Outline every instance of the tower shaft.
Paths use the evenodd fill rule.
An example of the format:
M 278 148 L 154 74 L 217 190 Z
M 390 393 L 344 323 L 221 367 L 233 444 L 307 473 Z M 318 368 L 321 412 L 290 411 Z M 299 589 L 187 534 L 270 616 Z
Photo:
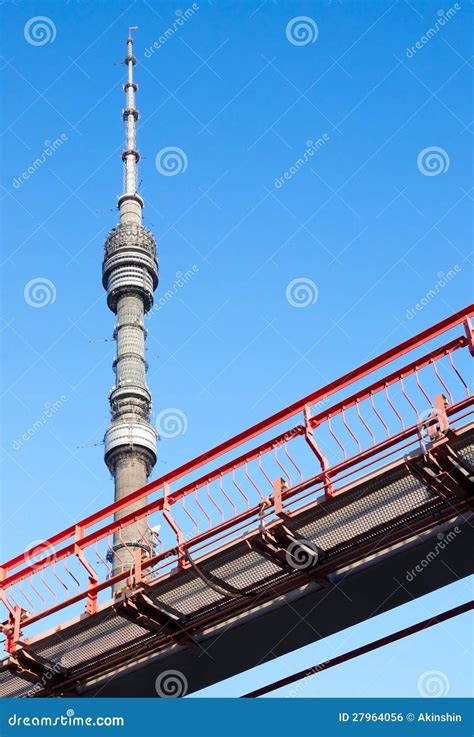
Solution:
M 139 155 L 136 146 L 136 125 L 139 115 L 135 103 L 137 87 L 133 78 L 135 59 L 133 55 L 133 40 L 130 33 L 127 43 L 127 81 L 124 86 L 126 105 L 123 114 L 126 130 L 126 144 L 122 156 L 124 173 L 123 180 L 123 191 L 118 200 L 119 223 L 109 234 L 106 240 L 103 264 L 103 284 L 107 292 L 108 307 L 117 315 L 114 336 L 117 345 L 114 366 L 116 381 L 109 397 L 111 412 L 111 423 L 105 434 L 105 461 L 115 479 L 115 501 L 120 500 L 145 484 L 156 461 L 156 433 L 150 423 L 151 395 L 146 382 L 145 335 L 144 317 L 153 305 L 153 294 L 158 282 L 158 267 L 155 241 L 152 234 L 142 225 L 142 210 L 144 203 L 137 190 L 137 174 Z M 146 520 L 140 520 L 119 530 L 114 537 L 113 572 L 117 572 L 131 566 L 133 548 L 141 548 L 145 554 L 150 554 L 151 544 L 148 538 Z M 142 500 L 117 513 L 116 520 L 145 505 L 147 500 Z

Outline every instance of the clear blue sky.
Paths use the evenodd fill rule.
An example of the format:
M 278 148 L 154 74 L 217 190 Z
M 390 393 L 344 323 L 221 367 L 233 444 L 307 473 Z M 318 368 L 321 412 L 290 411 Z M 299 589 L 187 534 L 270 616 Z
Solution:
M 186 434 L 160 442 L 157 476 L 468 303 L 472 276 L 472 6 L 467 1 L 432 38 L 407 54 L 451 4 L 378 0 L 353 2 L 222 2 L 201 0 L 197 12 L 153 53 L 144 54 L 176 20 L 176 5 L 166 2 L 43 2 L 2 3 L 2 235 L 3 465 L 2 560 L 111 501 L 114 490 L 99 446 L 109 419 L 107 394 L 113 382 L 113 316 L 107 308 L 100 278 L 104 236 L 117 220 L 113 210 L 121 185 L 122 118 L 125 40 L 129 24 L 140 26 L 136 35 L 141 191 L 146 201 L 145 222 L 158 239 L 161 280 L 157 298 L 174 285 L 177 273 L 195 268 L 195 276 L 147 322 L 149 374 L 155 413 L 170 407 L 183 410 L 189 423 Z M 417 678 L 426 670 L 442 671 L 450 681 L 449 696 L 468 695 L 473 687 L 466 649 L 472 628 L 467 616 L 314 678 L 299 695 L 417 695 Z M 208 693 L 236 695 L 468 599 L 466 581 L 213 688 Z M 302 276 L 317 285 L 318 299 L 304 309 L 294 308 L 285 297 L 288 283 Z M 175 176 L 161 175 L 154 159 L 163 147 L 177 147 L 186 153 L 187 171 Z M 25 284 L 40 277 L 53 283 L 56 299 L 42 309 L 33 308 L 24 297 Z M 316 42 L 297 46 L 286 38 L 289 20 L 308 15 Z M 33 45 L 25 39 L 25 24 L 37 15 L 50 18 L 51 43 Z M 316 155 L 279 188 L 275 183 L 323 133 L 328 139 Z M 61 409 L 17 449 L 15 443 L 63 395 Z M 437 146 L 441 174 L 417 165 L 420 151 Z M 56 151 L 26 180 L 20 178 L 53 140 L 63 138 Z M 451 270 L 456 274 L 421 311 L 409 312 Z

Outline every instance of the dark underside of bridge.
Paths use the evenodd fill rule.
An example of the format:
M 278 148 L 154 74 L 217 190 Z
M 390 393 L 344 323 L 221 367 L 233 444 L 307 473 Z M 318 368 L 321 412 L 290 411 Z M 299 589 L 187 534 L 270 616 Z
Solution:
M 296 599 L 287 598 L 283 604 L 241 622 L 237 621 L 200 642 L 201 647 L 184 649 L 142 662 L 134 669 L 116 673 L 86 689 L 82 695 L 107 697 L 118 696 L 156 697 L 155 680 L 160 673 L 172 669 L 182 672 L 188 681 L 190 693 L 198 690 L 375 616 L 453 582 L 474 572 L 472 558 L 474 538 L 472 523 L 458 524 L 459 533 L 440 556 L 410 583 L 406 579 L 407 571 L 411 571 L 432 551 L 438 539 L 431 537 L 408 549 L 402 549 L 392 556 L 347 576 L 328 588 L 310 592 L 302 591 Z
M 182 570 L 123 595 L 113 604 L 105 605 L 95 614 L 72 622 L 31 641 L 27 654 L 37 671 L 57 665 L 62 669 L 35 695 L 64 695 L 112 697 L 156 697 L 155 681 L 165 670 L 181 671 L 191 693 L 411 601 L 473 573 L 472 479 L 473 435 L 472 425 L 442 444 L 434 466 L 424 453 L 400 460 L 360 481 L 335 498 L 314 502 L 262 530 L 237 539 L 224 549 L 216 550 Z M 5 696 L 24 696 L 33 686 L 26 679 L 25 657 L 1 666 L 0 687 Z M 299 547 L 294 561 L 286 554 L 295 541 L 303 541 L 320 552 L 316 563 L 298 571 L 295 560 L 305 554 L 304 545 Z

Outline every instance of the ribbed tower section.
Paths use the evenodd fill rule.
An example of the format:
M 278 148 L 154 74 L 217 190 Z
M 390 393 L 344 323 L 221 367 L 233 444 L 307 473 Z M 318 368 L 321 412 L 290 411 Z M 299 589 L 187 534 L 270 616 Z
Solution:
M 133 55 L 133 40 L 130 32 L 127 41 L 127 54 L 125 61 L 128 71 L 128 77 L 124 89 L 127 102 L 122 116 L 126 126 L 126 147 L 122 154 L 124 169 L 123 191 L 118 200 L 120 222 L 106 237 L 103 265 L 103 284 L 107 292 L 107 304 L 116 315 L 114 338 L 116 342 L 116 357 L 113 365 L 116 377 L 115 385 L 110 393 L 111 423 L 105 434 L 105 461 L 115 479 L 115 501 L 119 500 L 144 485 L 156 461 L 156 433 L 150 423 L 151 395 L 146 382 L 145 339 L 144 317 L 153 305 L 153 295 L 158 283 L 158 266 L 154 236 L 142 225 L 142 210 L 144 203 L 137 190 L 139 156 L 136 145 L 136 122 L 139 116 L 135 103 L 137 87 L 133 79 L 133 71 L 136 61 Z M 147 525 L 142 521 L 129 525 L 114 536 L 114 572 L 131 565 L 131 548 L 138 547 L 146 550 L 149 544 L 145 530 Z M 143 506 L 147 500 L 142 500 L 117 514 L 117 519 Z

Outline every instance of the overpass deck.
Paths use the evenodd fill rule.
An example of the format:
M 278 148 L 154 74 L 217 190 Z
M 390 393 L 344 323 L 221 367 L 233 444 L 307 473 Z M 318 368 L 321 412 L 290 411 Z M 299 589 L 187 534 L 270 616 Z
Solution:
M 184 672 L 190 692 L 362 620 L 472 573 L 472 478 L 474 463 L 473 401 L 467 377 L 473 348 L 469 308 L 426 331 L 324 388 L 131 495 L 144 500 L 144 508 L 129 517 L 146 519 L 158 543 L 144 555 L 132 549 L 135 565 L 113 577 L 106 553 L 113 534 L 127 524 L 127 517 L 114 521 L 119 502 L 49 539 L 37 561 L 23 554 L 2 566 L 0 596 L 10 616 L 3 626 L 9 658 L 0 665 L 0 690 L 3 696 L 62 694 L 155 695 L 153 674 L 169 668 Z M 87 611 L 33 637 L 24 637 L 26 628 L 85 602 Z M 454 330 L 457 336 L 400 366 L 400 358 Z M 415 571 L 427 558 L 429 565 L 421 576 Z M 425 408 L 417 407 L 416 391 L 425 401 Z M 75 591 L 65 581 L 66 573 L 75 580 Z M 294 416 L 301 411 L 304 420 L 294 425 Z M 279 424 L 280 433 L 269 438 L 268 433 Z M 372 374 L 369 387 L 357 384 Z M 391 371 L 377 376 L 389 362 Z M 408 420 L 408 410 L 415 414 L 415 422 Z M 112 582 L 117 593 L 109 599 Z M 322 409 L 334 394 L 336 401 Z M 353 393 L 339 396 L 349 386 Z M 463 322 L 466 334 L 457 334 Z

